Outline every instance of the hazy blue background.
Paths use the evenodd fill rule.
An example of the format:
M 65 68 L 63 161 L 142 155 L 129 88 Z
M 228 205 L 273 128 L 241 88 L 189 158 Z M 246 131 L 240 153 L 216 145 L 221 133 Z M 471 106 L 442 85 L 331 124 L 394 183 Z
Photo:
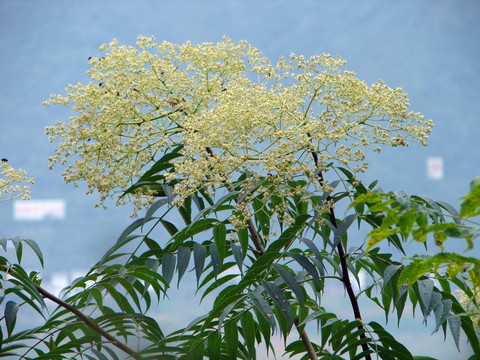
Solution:
M 364 178 L 368 180 L 381 179 L 381 187 L 386 190 L 404 189 L 411 193 L 428 193 L 431 197 L 452 202 L 467 191 L 469 181 L 480 172 L 480 124 L 480 1 L 247 1 L 75 1 L 0 1 L 0 157 L 7 157 L 11 166 L 25 168 L 36 180 L 32 199 L 65 199 L 67 203 L 67 217 L 64 221 L 46 220 L 39 222 L 13 221 L 11 202 L 0 203 L 0 237 L 19 235 L 37 240 L 44 251 L 47 265 L 44 278 L 63 272 L 82 271 L 97 260 L 130 221 L 126 209 L 109 208 L 106 212 L 92 207 L 97 198 L 84 196 L 84 191 L 62 183 L 59 168 L 48 171 L 48 158 L 54 148 L 44 134 L 44 126 L 58 120 L 67 120 L 69 112 L 60 108 L 47 108 L 40 104 L 52 93 L 63 93 L 68 83 L 87 82 L 88 56 L 99 56 L 98 46 L 115 38 L 122 44 L 133 44 L 139 34 L 173 42 L 219 42 L 224 34 L 235 40 L 246 39 L 273 60 L 292 52 L 308 56 L 324 52 L 339 55 L 348 61 L 348 69 L 356 72 L 359 78 L 371 83 L 381 78 L 391 87 L 402 87 L 409 95 L 413 110 L 421 112 L 436 123 L 428 148 L 413 146 L 407 149 L 398 149 L 370 157 L 371 168 Z M 445 345 L 441 334 L 428 336 L 432 329 L 422 327 L 421 319 L 407 320 L 403 325 L 408 325 L 398 335 L 415 353 L 427 354 L 443 359 L 465 359 L 467 355 L 456 352 L 449 334 Z M 426 177 L 425 162 L 430 155 L 444 158 L 445 172 L 442 180 L 430 180 Z M 343 294 L 332 294 L 332 306 Z M 364 319 L 378 315 L 367 312 Z M 165 312 L 165 322 L 172 321 Z

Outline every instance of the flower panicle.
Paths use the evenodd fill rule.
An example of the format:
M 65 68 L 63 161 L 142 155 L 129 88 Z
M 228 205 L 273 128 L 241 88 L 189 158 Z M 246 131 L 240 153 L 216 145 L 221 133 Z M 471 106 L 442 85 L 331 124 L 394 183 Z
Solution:
M 7 159 L 3 158 L 0 163 L 0 201 L 5 201 L 14 199 L 29 200 L 31 192 L 28 184 L 34 184 L 34 179 L 28 177 L 26 171 L 22 169 L 15 169 L 9 165 Z
M 357 173 L 367 170 L 366 150 L 379 151 L 382 146 L 404 147 L 415 141 L 425 145 L 433 124 L 418 113 L 409 111 L 408 97 L 401 88 L 392 89 L 380 81 L 369 86 L 351 71 L 345 70 L 346 62 L 339 57 L 323 54 L 307 58 L 294 54 L 272 63 L 257 49 L 245 41 L 235 42 L 226 37 L 216 45 L 211 43 L 178 45 L 167 42 L 157 43 L 153 37 L 139 36 L 135 46 L 122 46 L 115 40 L 100 47 L 105 56 L 90 59 L 89 84 L 69 85 L 66 95 L 54 95 L 45 103 L 68 106 L 75 112 L 68 122 L 59 122 L 45 128 L 50 140 L 59 143 L 49 165 L 68 164 L 63 174 L 64 181 L 75 183 L 86 181 L 89 192 L 98 191 L 101 205 L 109 198 L 116 199 L 164 154 L 179 144 L 183 145 L 182 156 L 172 160 L 174 170 L 165 174 L 166 181 L 174 181 L 178 204 L 204 186 L 206 179 L 211 179 L 209 186 L 221 188 L 243 173 L 253 174 L 252 179 L 273 174 L 278 188 L 287 181 L 304 177 L 310 186 L 315 186 L 309 174 L 326 170 L 329 164 L 346 167 Z M 147 191 L 129 194 L 138 209 L 148 204 L 154 198 Z M 317 161 L 313 161 L 310 153 L 317 153 Z M 208 155 L 206 149 L 210 149 L 215 156 Z

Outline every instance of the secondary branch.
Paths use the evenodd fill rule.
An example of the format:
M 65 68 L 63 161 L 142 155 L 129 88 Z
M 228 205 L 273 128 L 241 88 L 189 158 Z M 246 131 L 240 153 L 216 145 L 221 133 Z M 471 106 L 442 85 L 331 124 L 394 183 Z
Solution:
M 118 340 L 113 336 L 104 330 L 76 308 L 57 297 L 46 290 L 40 286 L 35 284 L 37 290 L 43 297 L 47 298 L 75 315 L 89 327 L 112 343 L 115 346 L 129 355 L 135 359 L 141 359 L 136 353 L 136 352 Z
M 337 251 L 339 256 L 342 272 L 342 276 L 343 282 L 349 298 L 353 311 L 354 315 L 356 319 L 362 320 L 359 304 L 354 292 L 349 275 L 347 263 L 343 246 L 341 241 L 339 241 L 337 247 Z M 338 227 L 334 211 L 333 206 L 329 206 L 329 216 L 331 224 L 336 228 Z M 321 186 L 325 183 L 322 171 L 320 171 L 318 175 L 318 179 Z M 361 324 L 357 328 L 362 331 L 359 335 L 361 339 L 365 339 L 364 328 Z M 312 156 L 317 167 L 319 166 L 318 155 L 314 152 L 312 152 Z M 362 349 L 364 352 L 368 352 L 369 348 L 366 343 L 362 343 Z M 331 202 L 332 200 L 330 195 L 326 198 L 327 202 Z M 369 354 L 365 355 L 365 359 L 372 360 Z

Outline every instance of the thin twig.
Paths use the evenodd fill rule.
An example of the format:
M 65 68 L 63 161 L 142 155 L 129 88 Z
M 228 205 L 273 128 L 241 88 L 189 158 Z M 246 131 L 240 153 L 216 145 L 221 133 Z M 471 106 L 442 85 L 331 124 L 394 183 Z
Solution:
M 38 291 L 43 297 L 47 298 L 62 307 L 69 311 L 75 315 L 81 320 L 89 327 L 102 336 L 108 340 L 115 346 L 123 351 L 135 359 L 141 359 L 139 355 L 136 354 L 136 352 L 118 340 L 113 336 L 104 330 L 76 308 L 50 293 L 39 285 L 35 284 L 35 286 Z

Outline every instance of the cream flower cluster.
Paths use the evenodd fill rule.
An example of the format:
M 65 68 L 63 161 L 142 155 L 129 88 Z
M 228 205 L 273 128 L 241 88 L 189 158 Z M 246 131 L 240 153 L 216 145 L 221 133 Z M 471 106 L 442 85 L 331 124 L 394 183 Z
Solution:
M 34 180 L 32 178 L 28 178 L 25 171 L 21 169 L 16 170 L 7 163 L 7 161 L 2 160 L 0 164 L 0 201 L 3 201 L 15 199 L 19 199 L 26 200 L 30 198 L 30 190 L 28 185 L 19 185 L 22 184 L 33 184 Z
M 473 324 L 478 335 L 480 338 L 480 289 L 474 289 L 475 298 L 475 302 L 461 290 L 457 290 L 456 293 L 460 303 L 466 312 L 466 313 L 470 314 Z
M 138 179 L 157 159 L 174 146 L 183 144 L 183 156 L 174 160 L 175 171 L 167 174 L 167 179 L 178 179 L 175 191 L 179 195 L 178 204 L 201 187 L 212 190 L 220 186 L 229 186 L 241 173 L 248 173 L 252 182 L 268 174 L 279 189 L 290 180 L 303 178 L 316 187 L 318 170 L 326 171 L 330 164 L 347 167 L 356 172 L 366 171 L 365 149 L 379 150 L 380 145 L 407 146 L 411 140 L 425 144 L 433 124 L 418 113 L 408 111 L 408 96 L 400 89 L 392 89 L 380 81 L 370 86 L 357 78 L 353 72 L 344 70 L 346 61 L 324 54 L 307 59 L 292 54 L 289 58 L 281 58 L 275 65 L 263 57 L 257 49 L 245 42 L 236 43 L 227 38 L 215 45 L 210 43 L 177 45 L 167 42 L 155 43 L 154 39 L 140 36 L 135 47 L 120 46 L 116 41 L 100 47 L 106 56 L 90 59 L 91 68 L 88 74 L 94 82 L 68 86 L 66 96 L 52 95 L 46 104 L 61 104 L 72 108 L 75 113 L 68 123 L 58 122 L 46 128 L 50 140 L 60 142 L 49 164 L 68 164 L 63 176 L 66 182 L 86 181 L 90 192 L 99 191 L 101 205 L 109 197 L 116 197 Z M 133 201 L 139 208 L 152 200 L 143 192 L 135 195 Z M 311 156 L 317 153 L 317 161 Z

